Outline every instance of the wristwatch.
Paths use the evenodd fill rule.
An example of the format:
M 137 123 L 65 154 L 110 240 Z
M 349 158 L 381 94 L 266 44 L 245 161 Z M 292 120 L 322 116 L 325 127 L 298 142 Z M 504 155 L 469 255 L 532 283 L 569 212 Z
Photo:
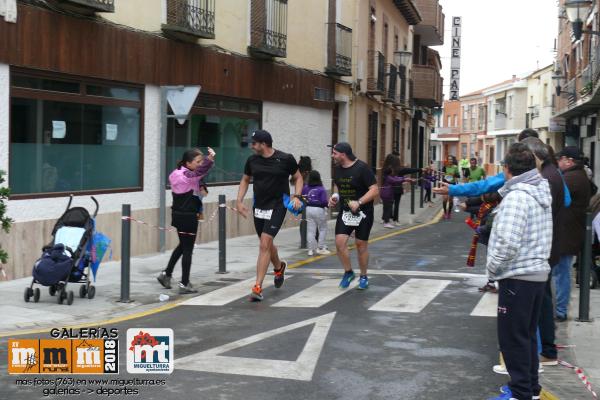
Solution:
M 360 207 L 362 204 L 362 203 L 360 199 L 357 200 L 357 201 Z

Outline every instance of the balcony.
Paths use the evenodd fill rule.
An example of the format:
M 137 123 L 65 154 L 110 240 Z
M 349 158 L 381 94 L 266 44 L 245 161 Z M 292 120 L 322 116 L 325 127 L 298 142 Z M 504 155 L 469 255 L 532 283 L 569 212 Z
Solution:
M 578 97 L 577 88 L 577 78 L 574 78 L 568 82 L 566 87 L 565 90 L 569 107 L 574 106 L 577 101 Z
M 426 46 L 432 46 L 443 45 L 444 41 L 444 21 L 445 17 L 442 11 L 442 8 L 438 0 L 415 0 L 416 5 L 422 18 L 422 22 L 414 26 L 414 34 L 421 36 L 420 44 Z
M 380 95 L 384 94 L 385 88 L 384 76 L 385 72 L 385 58 L 381 52 L 372 50 L 368 50 L 368 66 L 367 89 L 367 93 L 373 95 Z
M 413 89 L 413 99 L 417 105 L 419 105 L 431 108 L 436 107 L 441 107 L 443 102 L 443 93 L 442 88 L 443 80 L 440 75 L 439 71 L 435 66 L 414 64 L 412 69 L 414 86 Z
M 397 67 L 393 64 L 385 64 L 384 70 L 385 68 L 384 82 L 387 81 L 387 87 L 384 88 L 384 92 L 381 99 L 385 102 L 397 103 L 398 101 L 397 81 L 398 77 L 398 71 Z
M 502 130 L 506 129 L 506 122 L 507 118 L 505 113 L 503 113 L 497 112 L 495 117 L 494 124 L 494 130 Z
M 264 0 L 264 1 L 251 1 L 251 43 L 248 49 L 249 55 L 259 58 L 264 58 L 269 59 L 274 57 L 278 57 L 282 58 L 286 57 L 287 41 L 287 0 Z
M 57 4 L 63 9 L 86 15 L 92 15 L 97 12 L 114 13 L 114 0 L 57 0 Z
M 165 34 L 186 40 L 191 40 L 196 41 L 198 38 L 215 39 L 215 0 L 167 0 L 167 23 L 162 25 L 162 29 Z
M 325 72 L 331 75 L 340 76 L 351 76 L 352 74 L 351 68 L 352 62 L 352 29 L 338 23 L 328 23 L 328 63 Z

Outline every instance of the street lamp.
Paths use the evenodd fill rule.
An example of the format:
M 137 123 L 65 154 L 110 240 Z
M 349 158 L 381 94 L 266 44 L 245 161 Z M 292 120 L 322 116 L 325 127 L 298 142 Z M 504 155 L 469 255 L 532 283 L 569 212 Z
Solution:
M 555 69 L 552 76 L 551 77 L 552 79 L 555 83 L 556 95 L 560 97 L 561 91 L 561 82 L 564 77 L 561 72 L 560 69 Z
M 398 51 L 394 52 L 394 58 L 396 65 L 401 66 L 408 67 L 412 59 L 412 52 L 404 50 L 405 51 Z
M 592 0 L 567 0 L 564 5 L 567 17 L 572 26 L 573 34 L 575 40 L 580 40 L 583 32 L 589 33 L 593 33 L 598 34 L 598 32 L 588 31 L 584 31 L 583 28 L 584 21 L 590 13 L 593 2 Z

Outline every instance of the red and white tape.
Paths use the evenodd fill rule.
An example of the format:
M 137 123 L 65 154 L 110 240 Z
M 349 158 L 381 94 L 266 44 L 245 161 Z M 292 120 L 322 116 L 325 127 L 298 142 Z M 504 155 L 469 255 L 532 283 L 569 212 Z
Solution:
M 598 396 L 594 391 L 590 382 L 582 369 L 562 360 L 559 360 L 559 364 L 563 366 L 568 368 L 573 369 L 576 374 L 580 379 L 589 392 L 591 392 L 592 395 L 594 399 L 598 399 Z

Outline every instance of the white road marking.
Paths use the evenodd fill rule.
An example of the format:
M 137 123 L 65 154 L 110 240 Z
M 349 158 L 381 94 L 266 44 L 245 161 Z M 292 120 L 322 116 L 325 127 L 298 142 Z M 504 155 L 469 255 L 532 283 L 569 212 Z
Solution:
M 251 278 L 246 280 L 230 285 L 190 299 L 183 302 L 182 305 L 220 306 L 227 304 L 250 294 L 252 286 L 255 284 L 255 278 Z M 263 283 L 263 290 L 273 285 L 272 279 L 266 279 Z M 286 279 L 290 278 L 286 275 Z
M 486 292 L 482 297 L 476 306 L 473 310 L 470 315 L 472 316 L 495 317 L 497 316 L 498 294 Z
M 180 369 L 207 372 L 275 378 L 305 381 L 311 381 L 328 333 L 336 313 L 334 312 L 258 334 L 224 345 L 175 360 L 175 368 Z M 252 344 L 274 336 L 313 324 L 314 327 L 300 355 L 295 361 L 247 358 L 243 357 L 222 356 L 220 354 Z
M 368 275 L 410 276 L 433 277 L 456 279 L 468 279 L 479 278 L 488 280 L 485 274 L 455 273 L 444 272 L 424 271 L 392 270 L 382 270 L 368 269 Z M 324 269 L 302 268 L 293 269 L 294 274 L 332 274 L 339 275 L 341 279 L 343 273 L 343 269 Z
M 368 309 L 374 311 L 402 312 L 413 313 L 418 313 L 442 291 L 452 281 L 446 280 L 420 279 L 409 279 L 408 281 L 393 291 L 388 295 Z
M 333 300 L 347 291 L 357 286 L 358 282 L 357 277 L 351 284 L 349 289 L 343 290 L 339 288 L 340 279 L 326 279 L 322 280 L 316 284 L 274 304 L 273 307 L 296 307 L 317 308 Z

